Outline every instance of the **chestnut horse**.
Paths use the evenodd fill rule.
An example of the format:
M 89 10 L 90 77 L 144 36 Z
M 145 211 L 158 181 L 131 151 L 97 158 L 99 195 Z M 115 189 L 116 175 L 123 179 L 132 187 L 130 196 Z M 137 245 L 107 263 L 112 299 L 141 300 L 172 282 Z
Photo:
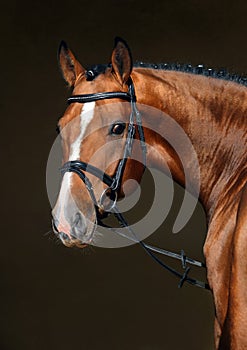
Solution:
M 115 113 L 113 108 L 128 95 L 130 84 L 134 85 L 136 102 L 154 107 L 172 117 L 183 129 L 191 141 L 196 152 L 200 170 L 200 189 L 199 198 L 206 212 L 208 228 L 204 249 L 208 281 L 213 295 L 216 313 L 215 322 L 215 343 L 217 349 L 247 349 L 247 210 L 247 90 L 243 80 L 226 76 L 219 77 L 211 71 L 198 66 L 197 71 L 189 66 L 185 68 L 137 64 L 133 65 L 129 48 L 123 40 L 118 38 L 112 53 L 110 64 L 94 66 L 87 70 L 80 64 L 63 41 L 60 46 L 59 60 L 64 79 L 73 90 L 71 103 L 59 121 L 58 126 L 62 136 L 63 162 L 78 160 L 88 164 L 97 150 L 113 138 L 116 142 L 114 147 L 109 147 L 103 157 L 94 158 L 94 168 L 105 170 L 104 165 L 107 157 L 107 175 L 113 179 L 122 157 L 127 138 L 130 110 L 130 103 L 124 102 Z M 65 172 L 56 205 L 53 210 L 53 227 L 65 245 L 84 247 L 91 242 L 98 216 L 104 217 L 104 206 L 98 206 L 98 214 L 94 201 L 98 203 L 102 194 L 102 181 L 89 172 L 83 183 L 77 173 Z M 146 154 L 146 163 L 164 171 L 168 168 L 176 182 L 185 187 L 184 169 L 177 154 L 167 141 L 153 134 L 152 129 L 148 127 L 150 123 L 158 122 L 160 131 L 168 129 L 164 120 L 150 121 L 148 115 L 143 115 L 144 136 L 153 146 Z M 133 159 L 128 158 L 121 170 L 121 181 L 117 195 L 122 196 L 122 184 L 130 178 L 140 182 L 144 171 L 144 165 L 133 158 L 140 157 L 140 145 L 134 145 L 132 151 Z M 192 187 L 199 184 L 196 165 L 191 157 L 191 150 L 183 144 L 183 155 Z M 90 96 L 106 92 L 116 92 L 116 96 L 102 98 L 77 101 L 72 99 L 74 95 Z M 103 117 L 95 107 L 105 107 L 104 124 L 102 128 Z M 140 129 L 138 135 L 134 135 L 135 139 L 141 140 Z M 130 185 L 127 190 L 127 194 L 134 190 Z M 93 201 L 90 187 L 93 183 Z M 171 137 L 176 138 L 175 134 L 171 131 Z M 155 154 L 155 149 L 159 149 L 159 154 Z

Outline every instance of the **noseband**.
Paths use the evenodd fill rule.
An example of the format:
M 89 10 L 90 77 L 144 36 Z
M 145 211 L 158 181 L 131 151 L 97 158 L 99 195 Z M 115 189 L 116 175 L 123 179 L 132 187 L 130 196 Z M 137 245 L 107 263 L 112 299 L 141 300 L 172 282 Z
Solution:
M 119 222 L 123 226 L 130 232 L 133 238 L 132 240 L 140 244 L 147 253 L 158 263 L 164 268 L 180 279 L 179 288 L 183 286 L 184 282 L 206 289 L 209 289 L 208 284 L 189 277 L 188 276 L 191 267 L 187 267 L 187 263 L 201 267 L 205 267 L 205 264 L 187 257 L 183 250 L 178 254 L 154 247 L 136 239 L 136 236 L 122 214 L 119 211 L 116 204 L 117 202 L 117 194 L 121 186 L 122 179 L 127 160 L 131 157 L 133 145 L 133 141 L 136 133 L 136 126 L 138 131 L 142 153 L 144 168 L 146 165 L 146 146 L 144 132 L 142 122 L 141 115 L 136 106 L 136 99 L 134 86 L 132 81 L 130 80 L 128 93 L 119 91 L 115 92 L 104 92 L 91 94 L 75 95 L 71 96 L 68 100 L 68 104 L 75 103 L 84 103 L 109 99 L 121 99 L 130 102 L 131 106 L 131 112 L 129 117 L 129 121 L 126 140 L 122 158 L 119 162 L 114 175 L 111 176 L 94 166 L 88 163 L 78 160 L 74 160 L 66 162 L 61 169 L 62 174 L 69 172 L 76 173 L 84 183 L 88 191 L 95 206 L 106 211 L 112 211 Z M 92 184 L 85 172 L 89 173 L 100 179 L 107 187 L 102 193 L 98 202 L 97 203 Z M 155 253 L 165 255 L 176 259 L 181 260 L 184 273 L 180 273 L 164 263 L 164 262 L 157 257 Z M 104 200 L 108 197 L 112 200 L 112 205 L 107 210 L 104 206 Z

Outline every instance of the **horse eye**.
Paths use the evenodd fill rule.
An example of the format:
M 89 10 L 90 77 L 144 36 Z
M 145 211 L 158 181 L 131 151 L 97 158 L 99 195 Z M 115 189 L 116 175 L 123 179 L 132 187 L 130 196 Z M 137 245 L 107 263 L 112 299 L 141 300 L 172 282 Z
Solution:
M 113 126 L 111 128 L 111 134 L 116 135 L 121 135 L 123 132 L 126 126 L 125 123 L 121 123 L 119 122 L 115 124 L 113 124 Z

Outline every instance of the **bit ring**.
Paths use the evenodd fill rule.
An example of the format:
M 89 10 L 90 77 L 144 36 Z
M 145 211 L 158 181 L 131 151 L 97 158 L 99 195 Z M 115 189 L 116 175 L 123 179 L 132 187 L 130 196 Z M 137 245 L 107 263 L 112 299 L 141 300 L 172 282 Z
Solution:
M 108 212 L 112 210 L 115 206 L 117 201 L 117 192 L 112 190 L 111 187 L 107 187 L 102 193 L 99 200 L 98 204 L 99 208 L 103 210 Z M 107 198 L 110 202 L 110 206 L 108 208 L 106 204 L 105 206 L 104 203 Z M 112 199 L 112 195 L 113 193 L 114 197 Z

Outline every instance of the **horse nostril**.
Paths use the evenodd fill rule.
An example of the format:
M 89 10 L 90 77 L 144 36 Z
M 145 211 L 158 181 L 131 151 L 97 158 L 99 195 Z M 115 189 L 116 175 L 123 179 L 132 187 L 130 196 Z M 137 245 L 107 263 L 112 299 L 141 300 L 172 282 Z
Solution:
M 68 241 L 70 239 L 68 235 L 66 233 L 62 232 L 59 233 L 59 234 L 61 238 L 65 241 Z
M 74 214 L 72 223 L 71 228 L 72 226 L 72 231 L 71 236 L 78 239 L 83 239 L 83 237 L 86 232 L 86 227 L 83 215 L 79 212 L 75 213 L 77 214 Z
M 82 217 L 80 213 L 76 213 L 74 219 L 73 224 L 76 226 L 81 224 L 82 222 Z

